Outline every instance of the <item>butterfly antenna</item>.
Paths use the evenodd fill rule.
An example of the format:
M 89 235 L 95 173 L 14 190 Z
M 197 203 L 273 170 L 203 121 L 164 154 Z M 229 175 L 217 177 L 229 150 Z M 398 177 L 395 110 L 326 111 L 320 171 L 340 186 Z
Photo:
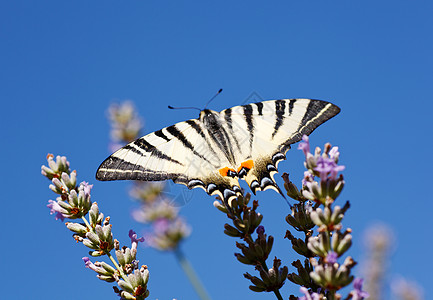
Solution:
M 195 107 L 174 107 L 169 105 L 168 108 L 171 109 L 195 109 L 201 111 L 199 108 Z
M 219 91 L 209 100 L 208 101 L 205 106 L 204 109 L 206 109 L 206 108 L 210 102 L 216 98 L 223 90 L 224 89 L 219 89 Z

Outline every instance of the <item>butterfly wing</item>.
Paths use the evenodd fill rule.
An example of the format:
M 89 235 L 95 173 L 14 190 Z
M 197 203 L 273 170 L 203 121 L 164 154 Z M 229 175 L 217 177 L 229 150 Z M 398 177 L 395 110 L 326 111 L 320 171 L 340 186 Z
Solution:
M 241 164 L 246 161 L 252 160 L 252 167 L 244 178 L 253 192 L 269 189 L 273 189 L 280 193 L 282 193 L 272 177 L 277 171 L 277 166 L 280 161 L 285 159 L 286 152 L 290 149 L 290 145 L 301 140 L 303 134 L 308 135 L 321 124 L 339 113 L 340 109 L 331 103 L 319 100 L 305 99 L 284 99 L 280 100 L 273 100 L 233 107 L 220 112 L 221 118 L 227 122 L 227 126 L 235 140 L 237 157 L 236 158 L 237 164 Z
M 326 101 L 303 99 L 284 99 L 260 102 L 242 106 L 238 106 L 215 113 L 219 116 L 218 131 L 211 126 L 203 120 L 210 120 L 202 114 L 200 118 L 178 123 L 149 134 L 129 144 L 115 152 L 102 163 L 98 169 L 96 178 L 103 181 L 128 179 L 133 180 L 155 181 L 171 179 L 176 183 L 184 184 L 190 189 L 197 187 L 204 189 L 209 195 L 219 195 L 227 204 L 241 191 L 237 176 L 227 176 L 224 170 L 231 169 L 246 181 L 254 193 L 259 190 L 273 189 L 282 194 L 272 177 L 277 171 L 278 162 L 284 159 L 290 145 L 299 141 L 304 134 L 308 135 L 319 125 L 336 115 L 340 111 L 338 107 Z M 242 168 L 247 168 L 242 177 Z
M 227 159 L 211 146 L 210 138 L 202 123 L 196 119 L 192 119 L 162 129 L 144 136 L 116 151 L 101 164 L 96 173 L 96 179 L 104 181 L 115 180 L 132 180 L 155 181 L 171 179 L 176 183 L 184 184 L 190 189 L 197 187 L 204 189 L 210 195 L 218 195 L 227 200 L 235 195 L 235 191 L 240 191 L 238 179 L 229 177 L 222 177 L 217 170 L 228 164 Z

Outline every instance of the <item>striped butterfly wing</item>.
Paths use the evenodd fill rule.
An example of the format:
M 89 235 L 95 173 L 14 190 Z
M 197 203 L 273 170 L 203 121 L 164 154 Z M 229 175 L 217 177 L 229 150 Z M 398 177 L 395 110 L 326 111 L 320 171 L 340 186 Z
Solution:
M 96 174 L 96 179 L 103 181 L 118 180 L 132 180 L 157 181 L 171 179 L 176 183 L 184 184 L 190 189 L 197 187 L 204 189 L 210 195 L 220 195 L 223 199 L 234 195 L 233 190 L 238 190 L 239 184 L 237 179 L 229 177 L 224 178 L 219 174 L 218 170 L 229 164 L 226 158 L 220 150 L 212 144 L 212 139 L 203 124 L 197 119 L 192 119 L 162 129 L 142 137 L 118 150 L 105 160 L 99 167 Z
M 227 123 L 232 135 L 236 138 L 235 144 L 238 150 L 238 164 L 252 159 L 253 166 L 243 178 L 254 193 L 261 190 L 272 189 L 282 194 L 273 177 L 277 170 L 277 166 L 280 161 L 285 159 L 286 152 L 290 149 L 290 145 L 301 140 L 303 134 L 308 135 L 321 124 L 339 113 L 340 109 L 331 103 L 319 100 L 303 99 L 284 99 L 280 100 L 273 100 L 233 107 L 222 111 L 221 116 Z
M 126 179 L 152 181 L 171 179 L 176 183 L 184 184 L 190 189 L 197 187 L 204 189 L 209 195 L 219 195 L 227 203 L 241 191 L 238 178 L 245 179 L 253 192 L 271 188 L 282 194 L 273 178 L 279 161 L 283 160 L 291 144 L 298 142 L 304 134 L 309 134 L 322 123 L 339 113 L 339 107 L 325 101 L 305 99 L 284 99 L 266 101 L 227 109 L 220 112 L 205 110 L 200 113 L 199 119 L 193 119 L 170 126 L 149 134 L 129 144 L 115 152 L 100 165 L 96 175 L 97 180 L 121 180 Z

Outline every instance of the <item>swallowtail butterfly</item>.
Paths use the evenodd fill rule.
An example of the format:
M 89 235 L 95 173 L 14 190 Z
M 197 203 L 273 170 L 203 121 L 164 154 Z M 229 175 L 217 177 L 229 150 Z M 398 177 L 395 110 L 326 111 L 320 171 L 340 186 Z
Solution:
M 232 107 L 219 112 L 205 109 L 200 112 L 199 118 L 181 122 L 146 135 L 116 151 L 101 164 L 96 173 L 96 179 L 104 181 L 115 180 L 132 180 L 157 181 L 170 179 L 177 183 L 186 185 L 189 189 L 200 187 L 210 195 L 219 195 L 227 205 L 240 192 L 239 179 L 244 179 L 254 194 L 259 190 L 273 189 L 283 195 L 273 178 L 279 162 L 285 159 L 285 155 L 291 144 L 299 142 L 304 134 L 308 135 L 321 124 L 338 114 L 340 109 L 331 103 L 319 100 L 303 99 L 273 100 Z

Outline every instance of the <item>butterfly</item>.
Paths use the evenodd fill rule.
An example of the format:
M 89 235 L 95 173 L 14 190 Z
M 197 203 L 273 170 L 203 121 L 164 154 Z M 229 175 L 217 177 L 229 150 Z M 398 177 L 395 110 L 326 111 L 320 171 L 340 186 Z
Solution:
M 171 179 L 176 183 L 185 185 L 190 189 L 201 187 L 207 194 L 220 196 L 227 206 L 241 191 L 239 179 L 245 180 L 254 194 L 258 191 L 272 189 L 283 195 L 273 177 L 277 171 L 278 163 L 286 158 L 286 154 L 291 145 L 301 140 L 303 135 L 308 135 L 320 125 L 340 112 L 340 108 L 333 104 L 325 101 L 309 99 L 284 99 L 265 101 L 229 108 L 219 112 L 208 109 L 201 110 L 198 119 L 193 119 L 178 123 L 146 135 L 128 144 L 111 155 L 99 166 L 95 178 L 102 181 L 119 180 L 131 180 L 158 181 Z

